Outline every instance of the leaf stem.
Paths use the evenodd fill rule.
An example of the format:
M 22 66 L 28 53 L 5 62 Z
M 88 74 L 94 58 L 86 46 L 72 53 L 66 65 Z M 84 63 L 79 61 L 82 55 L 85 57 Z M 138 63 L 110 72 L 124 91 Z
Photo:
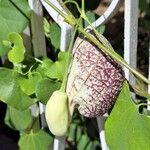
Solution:
M 82 14 L 85 15 L 85 2 L 86 1 L 82 0 Z
M 67 14 L 71 14 L 70 10 L 69 10 L 65 4 L 66 3 L 61 0 L 58 0 L 58 1 L 61 6 L 66 12 Z
M 81 11 L 77 2 L 76 1 L 66 0 L 64 3 L 64 4 L 71 3 L 75 5 L 79 13 L 81 14 Z
M 74 26 L 74 31 L 70 42 L 68 51 L 72 51 L 73 46 L 75 38 L 77 31 L 78 25 L 80 24 L 81 18 L 81 16 L 78 20 L 78 21 L 75 27 Z
M 68 56 L 67 63 L 67 68 L 65 72 L 61 86 L 60 91 L 65 92 L 66 91 L 66 87 L 68 76 L 68 70 L 69 66 L 71 59 L 70 61 L 70 56 Z M 68 54 L 69 54 L 69 53 L 68 52 Z

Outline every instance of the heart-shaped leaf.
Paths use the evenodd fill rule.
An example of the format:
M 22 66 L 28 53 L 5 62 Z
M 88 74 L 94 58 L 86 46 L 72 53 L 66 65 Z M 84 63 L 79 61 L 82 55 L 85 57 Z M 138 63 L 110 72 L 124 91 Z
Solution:
M 5 48 L 2 43 L 2 42 L 10 32 L 19 32 L 19 33 L 23 31 L 26 26 L 28 22 L 27 18 L 8 0 L 1 0 L 0 3 L 0 56 L 3 55 L 7 54 L 8 50 L 8 48 Z M 31 10 L 30 9 L 27 1 L 25 0 L 13 0 L 13 3 L 19 8 L 21 9 L 24 14 L 28 17 L 30 17 Z
M 60 89 L 61 83 L 57 81 L 55 81 L 48 79 L 42 79 L 37 85 L 36 90 L 35 92 L 37 97 L 40 101 L 41 102 L 45 104 L 46 104 L 53 92 Z
M 36 150 L 45 150 L 52 149 L 52 145 L 51 145 L 53 141 L 53 138 L 47 133 L 42 130 L 39 131 L 35 133 L 31 131 L 29 134 L 25 133 L 23 133 L 22 132 L 21 137 L 19 141 L 19 146 L 21 150 L 31 150 L 29 149 Z
M 150 146 L 150 141 L 149 143 L 150 135 L 150 117 L 139 113 L 139 109 L 138 105 L 135 104 L 131 98 L 128 84 L 125 81 L 123 88 L 111 113 L 107 120 L 105 125 L 106 139 L 108 145 L 111 150 L 149 150 Z
M 27 129 L 31 124 L 32 122 L 32 118 L 31 111 L 29 109 L 22 111 L 16 109 L 12 107 L 7 107 L 7 110 L 5 118 L 5 123 L 10 127 L 14 129 L 21 130 Z
M 49 59 L 47 59 L 43 60 L 43 62 L 39 68 L 40 73 L 42 71 L 45 75 L 46 76 L 52 79 L 57 79 L 61 81 L 62 81 L 65 73 L 68 69 L 68 60 L 71 60 L 71 56 L 70 52 L 59 52 L 58 56 L 58 60 L 54 62 L 53 62 Z
M 21 89 L 17 81 L 18 77 L 18 73 L 10 69 L 2 68 L 0 68 L 0 100 L 7 104 L 8 104 L 8 105 L 21 110 L 25 110 L 26 109 L 34 103 L 36 102 L 36 101 L 27 96 Z
M 23 39 L 22 38 L 18 33 L 13 32 L 8 35 L 8 39 L 12 44 L 13 45 L 11 49 L 8 53 L 8 59 L 13 63 L 19 63 L 23 61 L 24 59 L 25 48 L 23 43 Z
M 90 141 L 89 137 L 85 134 L 83 134 L 80 139 L 77 146 L 77 149 L 83 150 L 86 149 L 87 146 Z
M 28 95 L 33 95 L 31 94 L 35 93 L 35 90 L 38 83 L 42 78 L 40 74 L 37 72 L 32 72 L 34 73 L 30 73 L 28 77 L 29 78 L 25 78 L 20 76 L 18 81 L 22 90 L 22 91 Z
M 60 47 L 60 43 L 61 31 L 60 27 L 55 23 L 53 23 L 50 25 L 49 36 L 49 37 L 53 46 L 57 49 Z

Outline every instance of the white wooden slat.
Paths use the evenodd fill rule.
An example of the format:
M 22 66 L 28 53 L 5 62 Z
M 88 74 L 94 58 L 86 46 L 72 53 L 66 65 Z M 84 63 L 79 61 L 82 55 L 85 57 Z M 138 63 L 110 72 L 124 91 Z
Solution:
M 136 68 L 137 58 L 137 37 L 138 21 L 138 0 L 125 0 L 125 11 L 124 9 L 125 14 L 124 19 L 125 19 L 124 28 L 124 58 L 132 67 Z M 126 78 L 130 81 L 131 84 L 135 84 L 135 81 L 133 77 L 129 72 L 129 70 L 125 68 L 125 74 Z
M 102 150 L 109 150 L 109 149 L 106 142 L 105 137 L 104 125 L 105 123 L 106 118 L 108 117 L 107 114 L 106 115 L 97 117 L 97 121 L 99 132 L 99 136 Z
M 63 21 L 63 17 L 57 12 L 49 5 L 44 1 L 46 0 L 40 0 L 42 4 L 45 8 L 49 14 L 60 27 L 61 27 Z M 51 4 L 52 3 L 60 10 L 64 13 L 65 13 L 65 11 L 61 6 L 57 0 L 51 0 Z
M 28 0 L 29 5 L 33 12 L 31 18 L 31 31 L 32 31 L 31 35 L 34 53 L 34 56 L 37 57 L 42 56 L 46 56 L 46 51 L 45 38 L 43 26 L 43 13 L 42 6 L 39 0 Z
M 63 51 L 67 51 L 68 49 L 68 48 L 71 38 L 73 30 L 73 28 L 68 24 L 64 22 L 63 21 L 60 25 L 62 26 L 60 26 L 61 28 L 61 35 L 60 50 Z
M 43 24 L 43 13 L 42 6 L 39 0 L 28 0 L 29 5 L 33 12 L 31 18 L 31 31 L 30 35 L 32 39 L 33 49 L 34 55 L 35 57 L 46 56 L 46 47 L 44 31 Z M 41 103 L 39 103 L 39 109 L 41 117 L 41 122 L 42 128 L 46 126 L 46 123 L 44 113 L 45 109 L 45 105 L 44 105 Z
M 70 40 L 72 32 L 72 27 L 68 24 L 64 22 L 64 18 L 50 6 L 43 0 L 40 0 L 42 4 L 45 8 L 49 14 L 60 27 L 61 29 L 61 37 L 60 50 L 62 51 L 66 51 L 68 47 Z M 65 13 L 65 11 L 61 6 L 57 0 L 51 0 L 51 4 L 52 3 L 60 10 Z
M 65 137 L 55 137 L 54 142 L 53 150 L 65 150 Z

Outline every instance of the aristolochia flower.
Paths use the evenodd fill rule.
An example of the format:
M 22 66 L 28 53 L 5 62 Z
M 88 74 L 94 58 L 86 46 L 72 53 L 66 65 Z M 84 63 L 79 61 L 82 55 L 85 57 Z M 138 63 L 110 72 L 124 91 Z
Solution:
M 75 43 L 73 50 L 73 60 L 72 64 L 68 78 L 68 81 L 66 90 L 69 100 L 69 104 L 71 108 L 73 107 L 77 107 L 81 115 L 85 116 L 86 117 L 95 117 L 101 115 L 102 115 L 107 112 L 111 108 L 115 101 L 121 89 L 123 82 L 125 79 L 124 74 L 120 65 L 109 56 L 103 52 L 90 42 L 84 37 L 78 37 Z M 97 40 L 96 37 L 95 40 Z

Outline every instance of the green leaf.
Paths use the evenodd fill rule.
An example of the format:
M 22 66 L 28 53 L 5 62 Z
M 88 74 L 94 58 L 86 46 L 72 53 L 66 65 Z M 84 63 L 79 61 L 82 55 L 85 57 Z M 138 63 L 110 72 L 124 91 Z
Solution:
M 96 30 L 101 34 L 103 34 L 104 33 L 106 28 L 105 25 L 103 25 L 96 28 Z
M 91 11 L 87 11 L 86 14 L 87 19 L 88 18 L 91 23 L 95 21 L 96 19 L 96 14 L 95 13 Z M 89 25 L 85 20 L 85 27 L 87 27 Z
M 20 86 L 23 92 L 27 94 L 27 95 L 31 95 L 36 92 L 35 91 L 35 90 L 38 83 L 42 78 L 43 77 L 39 74 L 41 73 L 35 72 L 31 73 L 30 72 L 28 78 L 25 78 L 20 76 L 18 80 Z
M 57 49 L 59 49 L 60 45 L 60 44 L 61 30 L 59 26 L 55 23 L 55 22 L 51 24 L 50 27 L 49 33 L 49 37 L 53 46 Z
M 95 12 L 90 11 L 87 11 L 86 14 L 87 17 L 92 24 L 98 17 L 99 16 L 94 13 Z M 101 25 L 103 26 L 99 26 L 95 29 L 101 34 L 103 34 L 105 30 L 105 25 Z M 87 27 L 89 25 L 85 20 L 85 27 Z
M 22 14 L 19 11 L 16 7 L 14 7 L 12 3 L 8 0 L 1 0 L 0 3 L 0 56 L 3 55 L 7 54 L 8 50 L 8 49 L 3 46 L 2 42 L 10 32 L 17 32 L 21 33 L 25 28 L 27 25 L 28 21 L 26 17 Z M 18 7 L 19 8 L 23 11 L 25 15 L 29 17 L 31 12 L 29 6 L 28 7 L 28 2 L 25 0 L 12 0 Z
M 139 113 L 139 109 L 138 105 L 134 104 L 133 100 L 131 98 L 129 88 L 127 83 L 125 80 L 123 87 L 123 88 L 111 113 L 107 120 L 105 125 L 106 139 L 108 145 L 111 150 L 149 150 L 150 144 L 149 140 L 150 138 L 150 119 L 148 116 Z
M 25 133 L 23 133 L 22 132 L 21 137 L 19 141 L 19 146 L 21 150 L 31 150 L 29 149 L 34 150 L 49 150 L 51 145 L 52 145 L 53 139 L 50 135 L 42 130 L 39 131 L 35 133 L 31 131 L 29 134 Z
M 7 107 L 7 110 L 5 118 L 5 123 L 11 128 L 13 128 L 19 130 L 23 130 L 28 128 L 32 123 L 32 118 L 31 111 L 29 109 L 22 111 L 16 109 L 12 107 Z
M 146 19 L 146 16 L 144 20 L 143 18 L 143 28 L 148 29 L 146 30 L 150 30 L 150 22 L 148 18 L 148 16 Z
M 78 126 L 77 128 L 77 124 L 73 123 L 72 123 L 69 128 L 68 134 L 68 138 L 72 140 L 70 141 L 75 141 L 76 137 L 76 133 Z
M 150 5 L 150 1 L 148 0 L 139 0 L 139 6 L 140 10 L 146 13 L 147 14 L 149 14 L 150 10 L 149 5 Z
M 36 101 L 27 96 L 21 89 L 17 81 L 18 75 L 18 73 L 10 69 L 2 68 L 0 68 L 0 100 L 7 104 L 8 104 L 8 105 L 20 110 L 24 110 L 26 109 L 34 103 L 36 102 Z
M 92 147 L 93 145 L 92 149 L 98 150 L 96 149 L 101 149 L 100 142 L 96 140 L 92 142 Z
M 81 140 L 80 139 L 83 133 L 83 131 L 80 126 L 77 127 L 76 136 L 76 140 L 77 142 Z
M 42 79 L 37 85 L 36 90 L 35 92 L 37 97 L 40 101 L 41 102 L 44 104 L 46 104 L 53 92 L 59 89 L 60 89 L 61 84 L 60 82 L 47 79 Z
M 12 48 L 12 43 L 10 41 L 4 40 L 2 42 L 4 46 L 8 48 Z
M 49 71 L 49 68 L 54 62 L 48 58 L 44 58 L 41 62 L 41 63 L 36 70 L 38 72 L 44 77 L 46 74 L 46 77 Z
M 70 52 L 59 52 L 58 56 L 58 60 L 54 62 L 53 62 L 49 59 L 44 60 L 40 68 L 41 68 L 46 76 L 52 79 L 57 79 L 61 81 L 63 80 L 64 75 L 68 68 L 68 60 L 72 59 L 71 58 L 71 56 Z
M 50 38 L 50 34 L 49 36 L 50 32 L 50 24 L 46 18 L 45 17 L 43 21 L 44 27 L 45 36 L 48 38 Z
M 19 63 L 23 61 L 24 59 L 25 48 L 23 43 L 23 39 L 22 38 L 18 33 L 12 32 L 13 33 L 9 33 L 8 36 L 8 41 L 12 43 L 13 45 L 11 49 L 8 53 L 8 59 L 13 63 Z M 9 47 L 11 46 L 9 45 L 8 45 Z M 5 43 L 6 45 L 6 42 Z
M 93 148 L 93 142 L 89 142 L 86 148 L 86 150 L 92 150 Z
M 87 146 L 87 144 L 88 144 L 90 140 L 88 136 L 85 134 L 83 134 L 79 141 L 77 145 L 77 149 L 81 150 L 85 150 Z

